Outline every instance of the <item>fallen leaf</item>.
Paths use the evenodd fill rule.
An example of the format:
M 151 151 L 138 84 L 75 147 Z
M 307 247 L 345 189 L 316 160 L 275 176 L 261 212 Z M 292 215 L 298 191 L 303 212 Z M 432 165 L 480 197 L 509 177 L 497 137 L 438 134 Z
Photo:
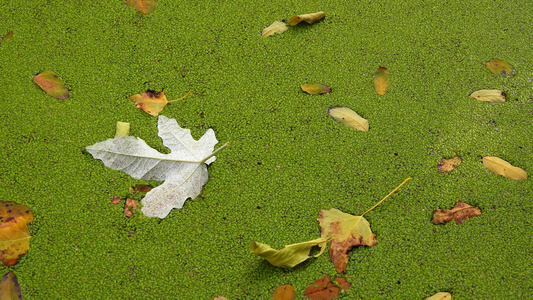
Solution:
M 0 283 L 0 300 L 12 300 L 23 299 L 21 290 L 16 276 L 13 271 L 10 271 L 4 275 Z
M 451 220 L 455 220 L 456 224 L 461 224 L 466 218 L 473 217 L 481 215 L 481 211 L 477 208 L 470 205 L 460 200 L 455 205 L 451 210 L 443 209 L 439 209 L 435 210 L 433 218 L 431 222 L 436 225 L 450 222 Z
M 69 96 L 69 92 L 66 86 L 63 82 L 61 78 L 52 71 L 44 71 L 34 76 L 34 81 L 48 94 L 58 99 L 67 99 Z
M 310 299 L 317 300 L 328 300 L 337 298 L 341 292 L 343 292 L 351 287 L 351 284 L 347 282 L 344 278 L 338 277 L 335 278 L 335 284 L 331 280 L 331 275 L 325 275 L 307 287 L 307 288 L 304 292 L 304 296 Z
M 129 7 L 133 8 L 140 14 L 145 14 L 145 15 L 149 14 L 155 10 L 156 6 L 157 0 L 125 0 L 125 4 Z
M 321 255 L 325 249 L 329 238 L 321 238 L 296 244 L 286 245 L 282 250 L 277 250 L 270 247 L 269 245 L 253 241 L 250 245 L 250 251 L 253 253 L 262 257 L 275 266 L 282 267 L 287 267 L 291 268 L 313 256 L 309 255 L 312 248 L 316 246 L 320 247 L 320 252 L 312 257 L 317 257 Z
M 308 23 L 308 24 L 312 24 L 320 20 L 325 17 L 326 13 L 322 11 L 320 11 L 320 12 L 308 14 L 294 16 L 289 19 L 289 24 L 290 26 L 294 26 L 298 24 L 302 21 L 304 21 Z
M 289 284 L 284 284 L 275 289 L 273 293 L 272 294 L 272 299 L 275 300 L 293 300 L 296 298 L 296 294 L 295 290 L 293 286 Z
M 280 21 L 275 21 L 269 26 L 264 29 L 263 28 L 262 35 L 264 37 L 268 37 L 272 36 L 276 34 L 281 34 L 287 31 L 288 30 L 288 26 L 284 22 Z
M 388 69 L 382 66 L 379 66 L 379 67 L 375 74 L 374 75 L 374 83 L 376 92 L 380 95 L 384 95 L 389 87 L 390 81 L 389 73 Z
M 497 157 L 489 156 L 484 156 L 483 159 L 483 163 L 485 167 L 491 171 L 496 174 L 501 175 L 507 178 L 519 181 L 527 180 L 528 176 L 526 172 L 522 169 L 518 167 L 513 166 L 506 161 Z
M 305 84 L 301 86 L 301 89 L 305 92 L 309 93 L 310 94 L 321 94 L 330 93 L 331 91 L 331 89 L 327 86 L 323 84 Z
M 13 31 L 11 31 L 5 35 L 0 39 L 0 43 L 1 43 L 9 39 L 12 39 L 13 35 Z
M 482 89 L 484 90 L 479 90 L 472 93 L 470 96 L 480 101 L 486 102 L 501 103 L 505 102 L 506 98 L 504 93 L 500 90 L 494 90 Z
M 136 192 L 145 193 L 149 192 L 152 188 L 152 186 L 148 185 L 140 184 L 138 184 L 133 187 L 130 187 L 129 192 Z
M 117 204 L 121 202 L 123 200 L 121 199 L 116 195 L 114 195 L 111 202 L 109 203 L 112 204 Z
M 33 214 L 27 206 L 8 201 L 0 201 L 0 259 L 5 266 L 10 266 L 15 264 L 21 256 L 29 250 L 31 236 L 28 230 L 27 224 L 33 221 Z
M 129 97 L 130 101 L 135 102 L 136 107 L 144 111 L 152 116 L 158 116 L 159 114 L 168 103 L 176 102 L 181 100 L 188 96 L 192 92 L 189 92 L 184 96 L 176 100 L 168 101 L 164 93 L 164 90 L 157 92 L 153 90 L 148 90 L 140 94 L 137 94 Z
M 332 107 L 328 109 L 327 113 L 337 121 L 343 124 L 356 129 L 363 132 L 367 132 L 369 129 L 369 122 L 365 119 L 360 116 L 354 111 L 349 108 L 340 106 L 335 106 L 337 107 Z
M 462 162 L 462 158 L 457 155 L 449 159 L 441 158 L 437 164 L 439 173 L 440 172 L 447 173 L 454 169 L 457 166 Z
M 137 208 L 137 200 L 129 198 L 126 198 L 126 201 L 124 211 L 124 216 L 129 217 L 133 217 L 133 210 L 136 210 Z
M 510 64 L 503 60 L 498 58 L 495 58 L 486 63 L 486 67 L 490 70 L 490 72 L 494 74 L 499 75 L 506 77 L 513 77 L 516 73 L 516 72 L 512 67 Z
M 452 298 L 451 294 L 447 292 L 438 292 L 432 296 L 424 298 L 426 300 L 451 300 Z
M 332 243 L 329 249 L 330 257 L 338 273 L 342 273 L 346 272 L 347 266 L 349 259 L 349 252 L 354 248 L 360 246 L 366 246 L 370 247 L 376 245 L 376 235 L 371 230 L 369 222 L 363 216 L 380 204 L 412 178 L 408 178 L 375 205 L 360 216 L 356 216 L 348 214 L 334 208 L 327 210 L 320 210 L 318 219 L 321 229 L 321 238 L 332 238 Z
M 213 299 L 215 300 L 228 300 L 228 299 L 222 296 L 218 296 Z
M 86 148 L 89 153 L 96 159 L 100 159 L 109 168 L 125 172 L 136 179 L 165 181 L 164 183 L 148 192 L 142 201 L 143 206 L 141 210 L 145 216 L 165 218 L 173 208 L 181 208 L 187 199 L 197 197 L 208 178 L 207 165 L 215 160 L 214 155 L 229 145 L 228 142 L 213 152 L 214 146 L 218 142 L 212 129 L 208 129 L 206 133 L 197 141 L 190 135 L 190 130 L 181 128 L 174 119 L 170 119 L 161 115 L 158 120 L 159 136 L 163 139 L 163 144 L 172 151 L 168 154 L 163 154 L 148 146 L 142 139 L 123 135 L 93 145 Z
M 116 127 L 116 131 L 115 136 L 116 137 L 120 135 L 125 135 L 125 136 L 129 135 L 130 129 L 130 123 L 117 121 Z

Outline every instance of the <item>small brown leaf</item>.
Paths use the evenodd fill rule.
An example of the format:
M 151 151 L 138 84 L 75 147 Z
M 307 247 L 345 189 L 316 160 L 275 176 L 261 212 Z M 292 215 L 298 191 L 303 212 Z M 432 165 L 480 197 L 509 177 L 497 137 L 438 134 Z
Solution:
M 298 24 L 302 21 L 304 21 L 308 23 L 308 24 L 312 24 L 316 22 L 325 17 L 326 13 L 322 11 L 320 11 L 320 12 L 308 14 L 294 16 L 289 19 L 289 24 L 290 26 L 294 26 Z
M 384 95 L 389 87 L 390 81 L 389 73 L 388 69 L 382 66 L 380 66 L 374 75 L 374 83 L 376 92 L 380 95 Z
M 327 300 L 334 299 L 339 296 L 339 292 L 343 292 L 351 287 L 351 284 L 347 282 L 344 278 L 337 277 L 335 278 L 336 284 L 332 283 L 330 275 L 326 275 L 316 281 L 307 287 L 307 288 L 304 292 L 304 296 L 310 299 L 317 300 Z
M 121 202 L 123 200 L 121 199 L 116 195 L 114 195 L 112 201 L 111 200 L 110 204 L 117 204 Z
M 441 158 L 438 163 L 438 171 L 440 172 L 447 173 L 454 169 L 457 166 L 462 162 L 462 160 L 460 156 L 457 155 L 449 159 Z
M 275 289 L 273 293 L 272 294 L 272 299 L 275 300 L 293 300 L 296 298 L 296 294 L 295 290 L 293 286 L 289 284 L 284 284 Z
M 507 178 L 519 181 L 527 180 L 528 176 L 526 172 L 522 169 L 518 167 L 513 166 L 506 161 L 497 157 L 485 156 L 483 159 L 483 163 L 485 167 L 491 171 L 496 174 L 501 175 Z
M 323 84 L 305 84 L 301 86 L 301 89 L 305 92 L 309 93 L 310 94 L 321 94 L 330 93 L 331 91 L 331 89 L 327 86 Z
M 275 21 L 269 26 L 264 29 L 263 28 L 262 35 L 264 37 L 268 37 L 272 36 L 276 34 L 281 34 L 287 31 L 288 30 L 288 26 L 284 22 L 280 21 Z
M 129 7 L 133 8 L 140 14 L 145 14 L 145 15 L 149 14 L 155 10 L 156 6 L 156 4 L 158 0 L 125 0 L 125 4 Z
M 191 93 L 189 92 L 184 96 L 176 100 L 168 101 L 164 93 L 164 90 L 157 92 L 153 90 L 148 90 L 142 93 L 134 95 L 129 97 L 130 101 L 135 102 L 136 107 L 144 111 L 152 116 L 158 116 L 159 114 L 167 104 L 181 100 L 188 96 Z
M 145 193 L 149 192 L 152 188 L 153 187 L 149 185 L 139 184 L 138 184 L 133 187 L 133 186 L 130 187 L 129 192 L 136 192 Z
M 53 72 L 49 71 L 44 71 L 34 76 L 34 81 L 48 94 L 58 99 L 67 99 L 69 96 L 69 92 L 66 86 L 63 82 L 61 78 Z
M 503 60 L 498 58 L 495 58 L 486 63 L 486 67 L 494 74 L 503 76 L 504 77 L 513 77 L 516 73 L 516 72 L 512 67 L 510 64 Z
M 451 220 L 455 220 L 456 224 L 461 224 L 466 218 L 473 217 L 481 215 L 480 209 L 472 206 L 460 200 L 455 205 L 451 210 L 443 209 L 439 209 L 435 210 L 433 218 L 431 222 L 436 225 L 438 224 L 442 224 L 450 222 Z
M 136 210 L 137 208 L 137 200 L 129 198 L 126 198 L 126 202 L 124 210 L 124 216 L 129 217 L 133 217 L 133 210 Z
M 479 90 L 472 93 L 470 96 L 480 101 L 486 102 L 501 103 L 505 102 L 506 98 L 504 93 L 500 90 L 494 90 L 482 89 L 484 90 Z
M 13 271 L 10 271 L 4 275 L 1 280 L 0 285 L 0 300 L 12 300 L 23 299 L 19 283 Z
M 12 39 L 13 35 L 13 31 L 11 31 L 8 33 L 0 39 L 0 43 L 1 43 L 9 39 Z

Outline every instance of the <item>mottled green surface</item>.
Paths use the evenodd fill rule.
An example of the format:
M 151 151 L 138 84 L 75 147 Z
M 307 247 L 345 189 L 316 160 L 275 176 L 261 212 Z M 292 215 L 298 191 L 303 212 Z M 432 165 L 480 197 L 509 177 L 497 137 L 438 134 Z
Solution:
M 160 1 L 155 12 L 147 16 L 139 15 L 119 1 L 31 1 L 0 2 L 0 35 L 7 34 L 12 26 L 15 37 L 0 44 L 0 196 L 27 205 L 34 211 L 31 248 L 12 269 L 17 274 L 25 299 L 144 299 L 211 299 L 220 294 L 230 299 L 268 299 L 276 286 L 290 282 L 301 296 L 306 286 L 321 276 L 336 273 L 326 254 L 290 270 L 277 269 L 249 252 L 248 245 L 255 240 L 276 247 L 319 238 L 318 211 L 333 207 L 354 214 L 362 213 L 407 177 L 414 179 L 367 216 L 378 239 L 378 246 L 353 250 L 346 275 L 353 283 L 349 299 L 421 299 L 438 291 L 450 291 L 456 299 L 523 299 L 533 291 L 531 216 L 533 191 L 531 180 L 517 182 L 489 172 L 480 162 L 483 155 L 497 156 L 533 174 L 532 28 L 533 7 L 522 1 L 397 1 L 391 5 L 380 1 L 274 1 Z M 83 150 L 87 146 L 114 136 L 116 120 L 132 123 L 131 134 L 164 151 L 157 134 L 157 119 L 137 109 L 126 97 L 148 89 L 164 89 L 169 99 L 179 98 L 190 90 L 193 94 L 181 102 L 169 104 L 162 112 L 199 137 L 211 127 L 221 142 L 232 142 L 209 168 L 210 178 L 200 196 L 162 220 L 136 215 L 131 219 L 123 217 L 121 205 L 109 205 L 113 195 L 125 196 L 129 186 L 140 182 L 121 172 L 110 170 Z M 430 221 L 434 208 L 451 208 L 459 199 L 481 208 L 482 215 L 458 225 L 433 226 Z M 328 14 L 324 20 L 313 25 L 298 26 L 279 36 L 263 39 L 259 32 L 274 21 L 321 10 Z M 72 94 L 68 100 L 57 100 L 45 94 L 31 79 L 36 72 L 52 70 L 64 79 Z M 370 132 L 362 133 L 341 125 L 325 114 L 328 107 L 337 105 L 348 106 L 370 121 Z M 503 104 L 481 103 L 467 95 L 481 88 L 504 89 L 509 99 Z M 512 79 L 493 76 L 483 64 L 496 56 L 511 63 L 518 72 Z M 376 95 L 371 80 L 379 64 L 390 69 L 391 87 L 385 96 Z M 457 154 L 463 156 L 463 163 L 449 174 L 437 173 L 437 160 Z M 334 89 L 330 95 L 312 96 L 299 91 L 300 84 L 322 82 Z

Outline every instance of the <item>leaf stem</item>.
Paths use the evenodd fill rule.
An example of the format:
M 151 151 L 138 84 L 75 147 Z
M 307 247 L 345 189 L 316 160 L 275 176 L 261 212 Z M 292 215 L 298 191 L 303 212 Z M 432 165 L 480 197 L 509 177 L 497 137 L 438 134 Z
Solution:
M 371 208 L 364 212 L 361 216 L 361 217 L 365 215 L 367 213 L 371 211 L 376 207 L 379 205 L 395 192 L 402 186 L 412 178 L 409 177 L 406 179 L 398 186 L 387 195 L 381 200 Z
M 185 98 L 189 95 L 191 94 L 190 90 L 186 95 L 178 99 L 170 101 L 167 102 L 169 103 L 176 102 L 181 100 Z
M 223 149 L 230 145 L 230 144 L 231 143 L 227 142 L 216 150 L 212 152 L 209 156 L 205 157 L 199 164 L 205 163 L 205 161 L 206 161 L 215 155 Z

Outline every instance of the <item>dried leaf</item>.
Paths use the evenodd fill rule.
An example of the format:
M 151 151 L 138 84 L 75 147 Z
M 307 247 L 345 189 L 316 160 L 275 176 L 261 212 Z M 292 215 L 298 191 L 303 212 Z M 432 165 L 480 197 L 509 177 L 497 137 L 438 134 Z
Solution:
M 501 175 L 507 178 L 519 181 L 527 180 L 528 176 L 526 172 L 522 169 L 518 167 L 513 166 L 506 161 L 497 157 L 485 156 L 483 159 L 483 163 L 485 167 L 494 173 Z
M 305 92 L 309 93 L 310 94 L 321 94 L 330 93 L 331 91 L 331 89 L 327 86 L 323 84 L 305 84 L 301 86 L 301 89 Z
M 0 283 L 0 300 L 14 300 L 23 299 L 21 290 L 16 276 L 13 271 L 10 271 L 4 275 Z
M 111 202 L 109 203 L 112 204 L 117 204 L 121 202 L 123 200 L 121 199 L 116 195 L 114 195 Z
M 369 129 L 369 122 L 365 119 L 360 116 L 354 111 L 346 107 L 339 106 L 335 107 L 328 108 L 328 114 L 334 118 L 334 119 L 343 124 L 356 129 L 363 132 L 367 132 Z
M 272 294 L 272 299 L 275 300 L 293 300 L 296 298 L 296 294 L 295 290 L 293 286 L 289 284 L 284 284 L 275 289 L 273 293 Z
M 8 33 L 0 39 L 0 43 L 1 43 L 9 39 L 12 39 L 13 35 L 13 31 L 11 31 Z
M 137 200 L 129 198 L 126 198 L 126 202 L 124 210 L 124 216 L 129 217 L 133 217 L 133 210 L 136 210 L 137 208 Z
M 63 82 L 61 78 L 52 71 L 44 71 L 34 76 L 34 81 L 48 94 L 58 99 L 67 99 L 69 96 L 69 92 L 66 86 Z
M 482 89 L 484 90 L 479 90 L 472 93 L 470 96 L 480 101 L 487 102 L 500 103 L 505 102 L 506 98 L 504 93 L 500 90 L 494 90 Z
M 384 95 L 389 87 L 390 81 L 389 73 L 388 69 L 382 66 L 380 66 L 374 75 L 374 83 L 376 92 L 380 95 Z
M 133 8 L 140 14 L 145 14 L 145 15 L 149 14 L 155 10 L 156 6 L 156 4 L 158 0 L 125 0 L 125 4 L 129 7 Z
M 31 236 L 29 233 L 27 224 L 33 221 L 33 214 L 27 206 L 8 201 L 0 201 L 0 259 L 5 266 L 10 266 L 15 264 L 21 256 L 29 250 Z
M 250 244 L 250 251 L 262 257 L 271 263 L 272 265 L 280 267 L 282 266 L 291 268 L 311 257 L 309 255 L 312 248 L 316 246 L 321 248 L 319 253 L 312 257 L 317 257 L 322 254 L 326 247 L 326 243 L 328 242 L 328 238 L 320 238 L 313 240 L 296 244 L 286 245 L 282 250 L 276 250 L 270 247 L 269 245 L 256 242 L 255 241 Z
M 115 137 L 122 135 L 128 136 L 130 131 L 130 123 L 117 121 L 116 128 L 116 132 Z
M 503 60 L 498 58 L 495 58 L 486 63 L 486 67 L 490 70 L 490 72 L 494 74 L 499 75 L 506 77 L 513 77 L 516 73 L 516 72 L 512 67 L 510 64 Z
M 307 288 L 304 292 L 304 296 L 310 299 L 317 300 L 325 300 L 334 299 L 338 297 L 340 292 L 343 292 L 351 287 L 351 284 L 347 282 L 344 278 L 338 277 L 335 278 L 336 284 L 331 281 L 330 275 L 325 275 L 307 287 Z
M 439 209 L 435 210 L 433 218 L 431 222 L 436 225 L 450 222 L 451 220 L 455 220 L 456 224 L 461 224 L 466 218 L 473 217 L 481 215 L 480 209 L 472 206 L 460 200 L 455 205 L 451 210 L 443 209 Z
M 148 193 L 152 188 L 153 187 L 149 185 L 139 184 L 138 184 L 133 187 L 130 187 L 129 192 L 133 192 Z
M 294 26 L 298 24 L 302 21 L 304 21 L 308 23 L 308 24 L 312 24 L 320 20 L 325 17 L 326 13 L 322 11 L 320 11 L 320 12 L 308 14 L 294 16 L 289 19 L 289 24 L 290 26 Z
M 142 93 L 134 95 L 129 97 L 130 101 L 135 102 L 136 107 L 144 111 L 152 116 L 158 116 L 159 114 L 168 103 L 170 103 L 182 100 L 191 93 L 189 92 L 184 96 L 176 100 L 168 101 L 164 93 L 164 90 L 157 92 L 153 90 L 148 90 Z
M 275 21 L 269 26 L 264 29 L 263 28 L 262 35 L 263 37 L 267 37 L 272 36 L 276 34 L 281 34 L 287 31 L 288 30 L 288 26 L 284 22 L 280 21 Z
M 451 300 L 452 298 L 451 294 L 447 292 L 438 292 L 432 296 L 424 298 L 426 300 Z
M 441 158 L 438 163 L 438 171 L 440 172 L 447 173 L 454 169 L 457 166 L 462 162 L 462 158 L 457 155 L 449 159 Z

